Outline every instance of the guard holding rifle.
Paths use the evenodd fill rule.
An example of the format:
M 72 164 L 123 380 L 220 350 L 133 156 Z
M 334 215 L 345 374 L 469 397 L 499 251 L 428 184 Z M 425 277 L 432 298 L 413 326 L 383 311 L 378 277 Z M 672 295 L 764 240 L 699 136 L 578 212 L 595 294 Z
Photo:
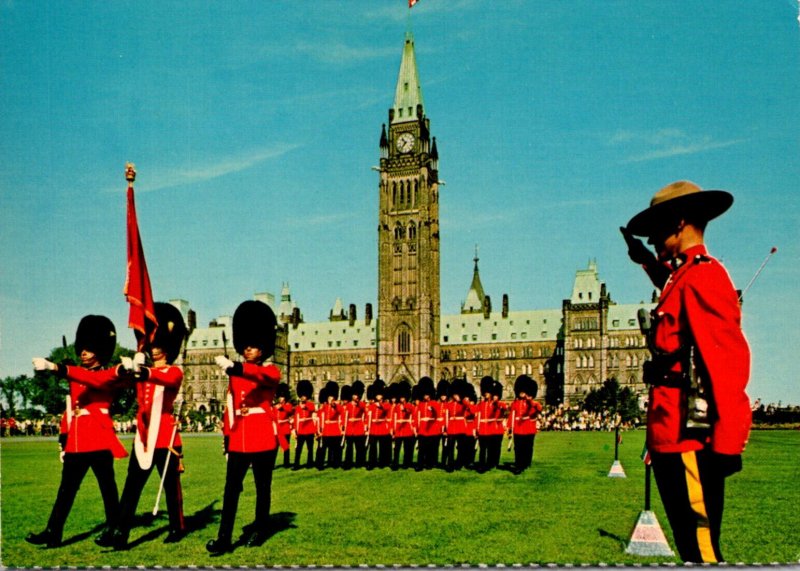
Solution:
M 128 539 L 141 493 L 155 465 L 162 476 L 169 518 L 169 531 L 164 543 L 176 543 L 185 535 L 185 526 L 180 475 L 182 471 L 182 445 L 173 407 L 183 379 L 182 368 L 173 364 L 179 355 L 187 332 L 181 313 L 175 306 L 167 303 L 154 303 L 155 313 L 158 325 L 148 351 L 152 359 L 152 367 L 141 366 L 144 361 L 144 354 L 138 352 L 133 359 L 137 398 L 137 429 L 127 475 L 120 503 L 120 512 L 112 537 L 113 549 L 120 550 L 128 548 Z
M 655 194 L 648 208 L 633 217 L 623 231 L 632 261 L 643 265 L 655 285 L 662 289 L 648 332 L 649 346 L 653 356 L 644 369 L 644 381 L 650 385 L 647 427 L 647 443 L 657 484 L 680 556 L 686 562 L 719 562 L 723 560 L 719 542 L 723 508 L 725 478 L 741 470 L 741 456 L 748 438 L 751 421 L 751 408 L 745 389 L 749 378 L 750 350 L 741 328 L 741 309 L 737 293 L 727 272 L 720 262 L 709 255 L 704 242 L 704 232 L 707 222 L 725 212 L 733 202 L 732 194 L 719 190 L 703 190 L 693 182 L 679 181 L 664 187 Z M 656 256 L 633 236 L 645 236 L 656 251 Z

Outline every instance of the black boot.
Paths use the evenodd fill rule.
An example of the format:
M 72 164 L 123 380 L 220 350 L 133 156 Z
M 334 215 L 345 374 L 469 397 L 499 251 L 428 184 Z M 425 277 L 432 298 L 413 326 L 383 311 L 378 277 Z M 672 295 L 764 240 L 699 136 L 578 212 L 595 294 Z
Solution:
M 114 547 L 114 540 L 115 530 L 110 527 L 106 527 L 94 540 L 95 544 L 101 547 Z
M 225 536 L 221 536 L 216 539 L 213 539 L 207 542 L 206 547 L 207 551 L 213 554 L 221 554 L 232 550 L 232 546 L 230 538 Z
M 175 529 L 170 529 L 167 536 L 163 542 L 167 544 L 179 542 L 183 538 L 185 534 L 185 530 Z
M 129 548 L 128 544 L 129 532 L 119 529 L 117 529 L 112 533 L 111 538 L 111 546 L 117 551 L 123 551 Z
M 26 542 L 36 545 L 46 545 L 47 548 L 53 548 L 61 546 L 62 537 L 62 533 L 54 531 L 50 528 L 46 528 L 45 530 L 39 533 L 29 533 L 25 538 Z

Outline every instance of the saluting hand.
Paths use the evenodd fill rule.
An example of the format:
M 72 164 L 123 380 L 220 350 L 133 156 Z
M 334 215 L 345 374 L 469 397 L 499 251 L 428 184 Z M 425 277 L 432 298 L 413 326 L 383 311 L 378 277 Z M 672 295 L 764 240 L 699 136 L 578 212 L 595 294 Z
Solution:
M 231 360 L 224 356 L 220 355 L 220 356 L 215 357 L 215 363 L 225 372 L 234 364 Z
M 55 371 L 58 367 L 53 363 L 44 358 L 36 357 L 32 359 L 33 366 L 35 371 Z
M 657 260 L 655 254 L 645 246 L 643 242 L 637 238 L 625 227 L 620 227 L 620 231 L 622 234 L 628 247 L 628 255 L 633 262 L 642 265 L 649 265 L 654 264 Z

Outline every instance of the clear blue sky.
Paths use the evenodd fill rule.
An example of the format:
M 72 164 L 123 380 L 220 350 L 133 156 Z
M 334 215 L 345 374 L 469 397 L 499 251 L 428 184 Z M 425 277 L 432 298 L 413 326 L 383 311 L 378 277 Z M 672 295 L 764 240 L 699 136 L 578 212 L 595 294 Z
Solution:
M 133 346 L 122 289 L 125 275 L 125 162 L 137 164 L 136 189 L 141 231 L 156 299 L 188 299 L 203 324 L 262 290 L 277 294 L 286 280 L 307 321 L 324 321 L 338 296 L 347 304 L 376 303 L 377 265 L 376 233 L 379 135 L 392 102 L 409 12 L 405 0 L 242 2 L 18 2 L 0 1 L 1 53 L 0 253 L 0 377 L 31 372 L 30 357 L 48 354 L 65 333 L 71 342 L 79 319 L 87 313 L 105 313 L 115 322 L 122 344 Z M 737 285 L 744 288 L 773 245 L 780 248 L 744 301 L 744 327 L 754 352 L 750 397 L 800 404 L 797 379 L 800 188 L 800 25 L 796 0 L 691 2 L 421 0 L 410 16 L 426 108 L 440 151 L 443 313 L 456 313 L 469 287 L 475 243 L 479 244 L 483 285 L 496 302 L 508 292 L 512 309 L 558 308 L 570 293 L 575 271 L 594 258 L 614 300 L 624 304 L 650 298 L 651 288 L 642 272 L 629 261 L 617 228 L 644 207 L 659 187 L 685 177 L 707 188 L 726 188 L 737 198 L 732 210 L 710 226 L 707 237 L 712 253 L 723 259 Z

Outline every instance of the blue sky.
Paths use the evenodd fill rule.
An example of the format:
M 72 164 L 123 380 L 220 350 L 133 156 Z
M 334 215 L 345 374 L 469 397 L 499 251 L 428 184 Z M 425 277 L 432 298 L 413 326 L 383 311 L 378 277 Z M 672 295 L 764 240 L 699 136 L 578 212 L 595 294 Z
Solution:
M 377 173 L 379 134 L 393 99 L 405 31 L 412 26 L 425 105 L 440 151 L 443 313 L 457 313 L 470 284 L 475 243 L 479 245 L 482 284 L 496 302 L 507 292 L 512 309 L 558 308 L 570 294 L 575 271 L 594 258 L 614 300 L 626 304 L 649 298 L 652 289 L 643 273 L 629 261 L 617 228 L 645 206 L 658 188 L 681 178 L 734 193 L 734 208 L 710 225 L 706 241 L 740 288 L 746 285 L 773 245 L 779 249 L 744 301 L 744 328 L 754 350 L 750 397 L 800 404 L 797 364 L 800 264 L 798 193 L 800 189 L 800 24 L 795 0 L 691 2 L 421 0 L 410 14 L 403 0 L 289 2 L 28 2 L 0 1 L 1 146 L 0 163 L 0 377 L 30 372 L 30 357 L 47 354 L 65 334 L 72 341 L 79 318 L 91 312 L 111 316 L 123 344 L 133 346 L 122 289 L 125 275 L 125 162 L 136 163 L 139 223 L 156 299 L 188 299 L 203 325 L 259 291 L 278 293 L 286 281 L 307 322 L 325 320 L 337 297 L 359 308 L 377 299 Z

